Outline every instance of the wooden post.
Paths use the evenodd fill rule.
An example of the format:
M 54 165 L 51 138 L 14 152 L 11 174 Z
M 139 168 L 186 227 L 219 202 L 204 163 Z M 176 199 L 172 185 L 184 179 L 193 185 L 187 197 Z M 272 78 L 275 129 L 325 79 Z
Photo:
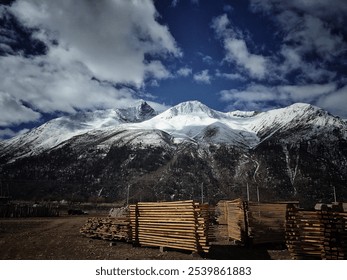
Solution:
M 203 182 L 201 185 L 201 202 L 203 205 L 204 201 L 204 195 Z
M 247 184 L 247 201 L 251 200 L 250 199 L 249 189 L 248 182 Z
M 260 201 L 259 192 L 259 188 L 257 184 L 257 198 L 258 204 Z
M 333 189 L 334 197 L 334 201 L 336 204 L 337 200 L 336 195 L 336 190 L 334 185 Z
M 130 183 L 127 188 L 127 194 L 126 205 L 129 205 L 129 197 L 130 187 Z

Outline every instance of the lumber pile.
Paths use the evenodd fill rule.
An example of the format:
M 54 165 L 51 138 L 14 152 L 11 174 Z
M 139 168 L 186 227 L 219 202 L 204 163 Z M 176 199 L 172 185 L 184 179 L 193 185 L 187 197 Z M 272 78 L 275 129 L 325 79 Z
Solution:
M 293 259 L 347 259 L 347 228 L 346 224 L 347 218 L 347 213 L 340 212 L 333 208 L 329 209 L 326 207 L 316 211 L 311 211 L 299 209 L 292 205 L 288 205 L 286 225 L 286 243 L 289 251 Z
M 322 259 L 347 259 L 347 213 L 329 211 L 324 215 L 326 215 L 325 222 L 328 224 L 325 224 L 324 248 L 322 256 Z
M 287 203 L 266 203 L 248 202 L 247 216 L 248 226 L 248 237 L 252 240 L 252 244 L 279 243 L 284 243 L 285 239 L 285 225 L 286 217 Z
M 227 215 L 228 231 L 228 235 L 230 239 L 243 243 L 246 242 L 247 236 L 247 224 L 245 212 L 247 211 L 246 205 L 242 199 L 235 199 L 237 200 L 228 201 L 227 204 Z
M 191 200 L 186 201 L 164 202 L 140 202 L 130 206 L 130 221 L 132 229 L 132 240 L 140 245 L 171 248 L 187 250 L 195 252 L 206 252 L 209 250 L 208 241 L 208 233 L 209 217 L 208 205 L 195 203 Z
M 88 219 L 85 225 L 80 229 L 80 233 L 87 237 L 94 238 L 98 238 L 111 241 L 115 241 L 119 240 L 126 241 L 130 241 L 131 237 L 131 233 L 130 222 L 127 217 L 111 218 L 98 218 L 94 217 Z
M 210 230 L 210 231 L 213 235 L 214 240 L 219 244 L 221 244 L 229 241 L 228 229 L 227 214 L 227 201 L 220 201 L 216 206 L 215 210 L 216 224 L 211 225 Z
M 230 240 L 238 242 L 245 242 L 246 236 L 245 208 L 244 202 L 240 199 L 229 201 L 221 201 L 217 203 L 216 210 L 217 222 L 218 226 L 214 228 L 216 237 L 217 243 L 222 244 Z
M 218 234 L 216 234 L 218 240 L 232 240 L 244 244 L 251 242 L 253 244 L 276 243 L 281 243 L 285 241 L 285 231 L 286 211 L 287 203 L 260 203 L 243 201 L 242 198 L 230 201 L 221 201 L 217 204 L 216 211 L 218 225 L 217 230 Z

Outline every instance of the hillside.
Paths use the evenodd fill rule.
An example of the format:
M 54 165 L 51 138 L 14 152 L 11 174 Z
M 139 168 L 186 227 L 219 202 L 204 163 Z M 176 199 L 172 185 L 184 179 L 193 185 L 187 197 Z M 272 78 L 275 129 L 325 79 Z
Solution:
M 86 199 L 100 195 L 113 200 L 125 200 L 129 189 L 130 200 L 141 200 L 200 199 L 203 191 L 204 200 L 214 202 L 220 199 L 246 197 L 248 187 L 251 199 L 257 200 L 257 188 L 262 201 L 277 200 L 299 200 L 304 204 L 311 204 L 318 201 L 333 201 L 333 186 L 339 200 L 347 199 L 347 123 L 317 107 L 301 103 L 294 104 L 288 107 L 264 112 L 218 112 L 197 101 L 190 101 L 179 104 L 158 115 L 145 101 L 131 108 L 82 113 L 52 120 L 22 135 L 0 142 L 0 181 L 8 186 L 13 197 L 31 199 Z

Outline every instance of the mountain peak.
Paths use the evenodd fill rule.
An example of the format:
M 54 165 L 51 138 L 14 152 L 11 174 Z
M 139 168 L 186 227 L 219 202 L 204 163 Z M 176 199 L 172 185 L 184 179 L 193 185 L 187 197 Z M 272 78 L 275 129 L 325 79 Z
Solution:
M 168 116 L 165 117 L 172 117 L 180 115 L 189 115 L 206 116 L 214 118 L 218 118 L 218 113 L 202 103 L 198 101 L 194 100 L 195 101 L 189 101 L 183 102 L 167 110 L 165 114 L 165 112 L 163 113 Z
M 143 100 L 142 99 L 136 107 L 137 115 L 139 119 L 145 119 L 149 117 L 152 117 L 156 115 L 155 110 L 145 101 Z

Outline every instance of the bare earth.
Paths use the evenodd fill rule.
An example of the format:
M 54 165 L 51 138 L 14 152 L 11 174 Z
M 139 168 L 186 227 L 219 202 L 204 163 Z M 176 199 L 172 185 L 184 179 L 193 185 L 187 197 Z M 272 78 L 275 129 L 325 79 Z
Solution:
M 84 216 L 61 216 L 63 217 L 45 218 L 29 218 L 7 219 L 0 219 L 0 259 L 15 260 L 33 260 L 37 259 L 42 260 L 82 260 L 86 259 L 97 260 L 114 260 L 164 259 L 172 260 L 197 259 L 277 259 L 290 259 L 288 251 L 280 247 L 271 249 L 264 247 L 256 247 L 249 249 L 237 246 L 213 246 L 208 255 L 199 255 L 184 251 L 170 250 L 162 252 L 157 248 L 135 247 L 131 243 L 121 242 L 111 243 L 107 241 L 87 238 L 82 236 L 78 231 L 86 221 L 88 217 Z

